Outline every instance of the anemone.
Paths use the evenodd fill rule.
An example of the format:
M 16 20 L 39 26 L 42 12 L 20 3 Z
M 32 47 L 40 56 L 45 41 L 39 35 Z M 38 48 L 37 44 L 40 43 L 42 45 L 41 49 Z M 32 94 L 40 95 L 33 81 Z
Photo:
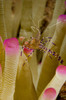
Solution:
M 56 100 L 60 92 L 60 91 L 66 80 L 66 1 L 64 0 L 11 0 L 0 0 L 0 100 L 47 100 Z M 64 95 L 61 96 L 66 99 L 66 94 Z M 65 87 L 66 89 L 66 84 Z

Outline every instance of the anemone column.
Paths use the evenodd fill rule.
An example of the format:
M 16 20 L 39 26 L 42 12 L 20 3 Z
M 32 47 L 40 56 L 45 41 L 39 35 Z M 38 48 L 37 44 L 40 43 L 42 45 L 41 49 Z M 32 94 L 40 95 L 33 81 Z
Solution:
M 10 38 L 12 39 L 8 39 L 4 41 L 5 51 L 5 63 L 4 76 L 3 81 L 4 79 L 3 85 L 2 98 L 2 100 L 13 100 L 13 96 L 15 89 L 15 83 L 17 71 L 17 69 L 19 58 L 19 44 L 17 39 L 15 38 Z

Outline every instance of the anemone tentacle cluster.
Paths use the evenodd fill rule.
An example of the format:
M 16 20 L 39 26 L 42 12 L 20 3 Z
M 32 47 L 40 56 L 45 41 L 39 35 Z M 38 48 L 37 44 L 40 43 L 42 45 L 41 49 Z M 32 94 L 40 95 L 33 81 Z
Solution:
M 63 7 L 66 5 L 66 1 L 64 0 L 50 0 L 52 1 L 46 0 L 0 0 L 0 100 L 56 100 L 59 94 L 62 87 L 66 81 L 66 17 L 65 13 L 66 11 L 66 7 Z M 62 98 L 66 99 L 66 94 L 62 96 L 64 97 Z M 60 8 L 61 6 L 61 10 Z

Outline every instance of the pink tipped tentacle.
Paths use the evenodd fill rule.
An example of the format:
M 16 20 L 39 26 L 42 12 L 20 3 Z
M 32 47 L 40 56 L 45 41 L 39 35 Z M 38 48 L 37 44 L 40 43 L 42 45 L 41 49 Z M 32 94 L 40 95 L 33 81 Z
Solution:
M 59 65 L 56 70 L 56 74 L 62 77 L 62 78 L 65 77 L 66 77 L 66 66 L 62 65 Z
M 58 21 L 66 22 L 66 15 L 61 15 L 58 17 Z
M 43 96 L 43 100 L 55 100 L 56 96 L 56 90 L 53 88 L 47 88 L 44 92 Z
M 7 39 L 4 41 L 5 51 L 7 54 L 12 54 L 10 55 L 15 54 L 19 52 L 19 43 L 17 39 L 15 38 L 10 38 L 12 39 Z

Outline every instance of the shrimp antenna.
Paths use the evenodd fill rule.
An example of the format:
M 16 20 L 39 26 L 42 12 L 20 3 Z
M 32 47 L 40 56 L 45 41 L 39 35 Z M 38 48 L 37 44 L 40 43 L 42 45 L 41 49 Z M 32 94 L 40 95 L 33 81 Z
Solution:
M 33 31 L 34 33 L 37 29 L 38 33 L 37 35 L 40 37 L 40 31 L 38 27 L 36 25 L 32 17 L 30 15 L 30 17 L 32 21 L 34 26 L 31 26 L 31 28 Z
M 49 28 L 53 27 L 58 24 L 62 22 L 60 21 L 58 22 L 57 23 L 50 26 Z

